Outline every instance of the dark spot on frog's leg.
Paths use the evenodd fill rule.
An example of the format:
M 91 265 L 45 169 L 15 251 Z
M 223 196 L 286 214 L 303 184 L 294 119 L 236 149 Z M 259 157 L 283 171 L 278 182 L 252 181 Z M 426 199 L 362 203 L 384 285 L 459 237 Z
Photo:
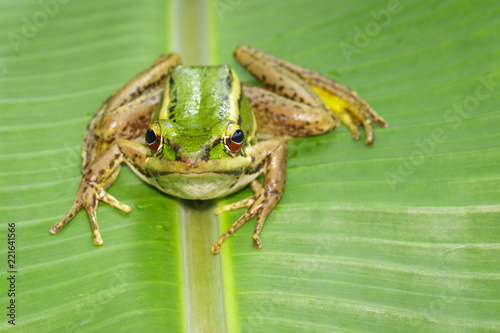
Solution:
M 174 104 L 177 103 L 177 97 L 176 97 L 170 102 Z
M 173 93 L 173 95 L 176 99 L 177 97 L 177 90 L 174 90 Z
M 278 89 L 278 91 L 282 91 L 284 87 L 285 86 L 279 86 Z
M 266 81 L 266 76 L 264 75 L 262 75 L 261 79 L 262 81 Z
M 173 106 L 169 108 L 169 112 L 172 113 L 175 109 L 176 105 L 173 105 Z
M 99 171 L 99 175 L 101 176 L 106 172 L 104 171 L 106 170 L 102 169 L 100 170 Z
M 110 168 L 113 168 L 115 164 L 115 162 L 116 161 L 112 160 L 109 165 Z
M 169 116 L 169 119 L 173 119 L 175 116 L 174 112 L 173 114 L 172 112 Z
M 170 77 L 169 84 L 171 88 L 174 84 L 174 81 L 172 77 Z

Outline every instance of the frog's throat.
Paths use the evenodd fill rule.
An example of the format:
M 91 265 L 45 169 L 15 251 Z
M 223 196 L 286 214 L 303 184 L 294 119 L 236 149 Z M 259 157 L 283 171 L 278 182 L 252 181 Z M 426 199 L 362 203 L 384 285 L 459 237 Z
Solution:
M 148 158 L 146 161 L 146 168 L 152 177 L 157 177 L 172 173 L 189 175 L 190 174 L 217 173 L 237 173 L 241 174 L 252 162 L 252 157 L 247 157 L 238 156 L 236 157 L 226 157 L 219 159 L 214 159 L 204 160 L 200 158 L 193 160 L 177 161 L 163 160 L 155 158 Z

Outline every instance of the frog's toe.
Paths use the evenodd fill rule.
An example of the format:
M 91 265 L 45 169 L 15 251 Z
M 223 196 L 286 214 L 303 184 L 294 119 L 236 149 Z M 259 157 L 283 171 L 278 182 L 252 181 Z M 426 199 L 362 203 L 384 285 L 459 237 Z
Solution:
M 79 201 L 75 199 L 75 201 L 70 209 L 66 215 L 58 222 L 51 227 L 49 231 L 49 234 L 55 235 L 56 234 L 71 220 L 82 207 L 80 202 Z
M 58 233 L 62 228 L 62 226 L 60 222 L 57 223 L 50 228 L 49 233 L 50 234 L 54 235 Z
M 262 248 L 262 243 L 259 236 L 257 234 L 253 234 L 253 238 L 254 246 L 255 248 L 260 249 Z
M 356 92 L 336 82 L 331 81 L 325 78 L 320 78 L 322 79 L 312 84 L 312 88 L 318 95 L 327 107 L 335 114 L 340 117 L 342 121 L 350 130 L 354 139 L 359 139 L 359 132 L 358 127 L 361 123 L 365 129 L 366 139 L 365 143 L 368 145 L 372 144 L 374 140 L 373 129 L 371 122 L 373 121 L 383 128 L 387 128 L 387 122 L 374 111 L 365 101 L 360 98 Z
M 99 199 L 107 203 L 111 206 L 119 209 L 126 213 L 128 213 L 131 211 L 131 207 L 118 201 L 116 198 L 104 191 L 100 195 Z
M 99 230 L 97 230 L 93 232 L 93 244 L 96 245 L 103 245 L 103 241 L 100 233 Z
M 348 127 L 351 132 L 352 137 L 356 140 L 358 140 L 360 136 L 360 133 L 358 129 L 358 122 L 354 117 L 354 116 L 347 111 L 344 111 L 340 116 L 342 123 L 343 123 Z
M 369 119 L 365 119 L 367 120 L 363 121 L 363 125 L 365 130 L 366 136 L 365 143 L 366 145 L 370 145 L 373 144 L 374 139 L 373 128 L 371 124 L 371 120 Z
M 249 207 L 253 204 L 255 200 L 253 196 L 248 198 L 247 198 L 240 201 L 222 206 L 215 209 L 215 214 L 218 215 L 224 212 L 234 210 L 236 209 Z

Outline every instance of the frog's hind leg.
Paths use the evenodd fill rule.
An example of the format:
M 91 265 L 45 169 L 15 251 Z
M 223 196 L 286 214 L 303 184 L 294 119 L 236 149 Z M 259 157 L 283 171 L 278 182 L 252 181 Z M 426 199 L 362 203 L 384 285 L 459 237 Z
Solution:
M 157 58 L 153 65 L 136 76 L 121 88 L 110 95 L 97 112 L 89 123 L 82 148 L 82 171 L 105 149 L 116 139 L 126 139 L 136 141 L 142 139 L 163 91 L 163 83 L 173 68 L 181 63 L 180 57 L 176 54 L 161 55 Z
M 259 138 L 264 139 L 275 137 L 302 137 L 323 134 L 335 128 L 340 124 L 334 114 L 319 106 L 313 106 L 291 100 L 269 91 L 250 85 L 243 85 L 244 92 L 256 117 Z
M 311 106 L 325 106 L 347 125 L 355 139 L 359 139 L 359 132 L 357 128 L 360 123 L 364 126 L 366 134 L 366 144 L 373 144 L 373 137 L 372 120 L 382 127 L 386 127 L 387 123 L 364 101 L 358 96 L 356 92 L 341 84 L 331 80 L 314 71 L 308 70 L 270 55 L 248 46 L 240 46 L 235 50 L 234 55 L 239 62 L 262 83 L 265 88 L 294 101 L 307 104 Z

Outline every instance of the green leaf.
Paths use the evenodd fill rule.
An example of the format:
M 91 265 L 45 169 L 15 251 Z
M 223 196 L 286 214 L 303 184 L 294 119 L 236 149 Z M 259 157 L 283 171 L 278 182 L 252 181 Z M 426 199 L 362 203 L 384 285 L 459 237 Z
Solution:
M 500 42 L 498 35 L 500 4 L 490 1 L 313 1 L 159 1 L 22 1 L 6 0 L 0 3 L 0 196 L 0 234 L 4 264 L 0 274 L 1 332 L 12 329 L 7 316 L 10 299 L 16 299 L 16 328 L 24 332 L 211 331 L 246 332 L 361 331 L 483 332 L 500 330 L 500 131 Z M 248 44 L 286 60 L 320 72 L 355 89 L 390 124 L 388 129 L 375 128 L 375 145 L 368 147 L 353 140 L 345 126 L 325 135 L 289 141 L 287 179 L 284 197 L 267 221 L 262 234 L 263 250 L 252 248 L 253 222 L 248 223 L 230 238 L 218 256 L 210 255 L 210 244 L 242 214 L 243 210 L 213 216 L 213 207 L 248 197 L 249 189 L 213 203 L 185 202 L 165 195 L 141 182 L 125 165 L 109 193 L 134 208 L 129 215 L 101 203 L 97 214 L 105 245 L 93 247 L 88 217 L 82 211 L 55 237 L 47 232 L 70 208 L 80 180 L 80 148 L 88 120 L 110 93 L 166 52 L 181 52 L 186 63 L 229 63 L 244 82 L 257 82 L 230 57 L 235 45 Z M 7 267 L 8 223 L 16 223 L 15 269 Z M 11 274 L 15 275 L 15 297 L 8 296 Z

